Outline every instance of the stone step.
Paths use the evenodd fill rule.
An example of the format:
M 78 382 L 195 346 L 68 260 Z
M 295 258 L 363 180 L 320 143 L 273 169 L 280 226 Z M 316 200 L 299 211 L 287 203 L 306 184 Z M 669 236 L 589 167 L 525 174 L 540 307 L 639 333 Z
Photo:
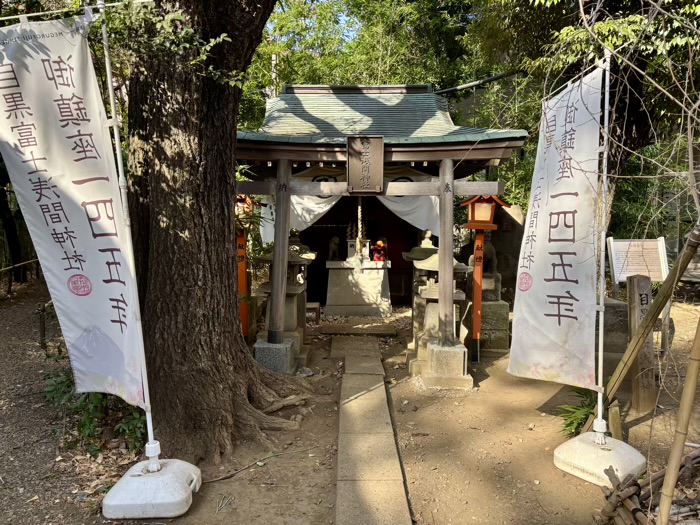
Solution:
M 336 324 L 331 324 L 323 325 L 320 330 L 321 334 L 326 335 L 353 335 L 366 336 L 395 337 L 397 334 L 396 330 L 392 324 L 359 322 L 358 323 Z
M 364 374 L 384 376 L 385 372 L 381 360 L 376 357 L 372 357 L 353 355 L 349 355 L 345 357 L 345 374 Z
M 371 433 L 388 433 L 393 435 L 393 430 L 386 398 L 369 398 L 365 399 L 355 399 L 347 401 L 341 403 L 340 407 L 339 422 L 339 434 L 350 433 L 364 434 Z
M 340 358 L 352 355 L 355 356 L 363 356 L 381 358 L 381 353 L 379 347 L 379 340 L 375 337 L 345 336 L 334 336 L 332 339 L 330 358 Z
M 338 469 L 337 480 L 342 481 L 354 481 L 361 480 L 376 481 L 387 480 L 402 481 L 403 479 L 393 433 L 354 434 L 340 434 L 338 444 Z
M 354 400 L 377 399 L 386 399 L 386 391 L 383 377 L 376 375 L 346 374 L 343 378 L 341 388 L 341 393 L 340 398 L 341 402 Z
M 339 481 L 337 483 L 336 516 L 336 525 L 408 525 L 412 523 L 404 489 L 403 481 L 370 481 L 366 480 L 354 481 Z

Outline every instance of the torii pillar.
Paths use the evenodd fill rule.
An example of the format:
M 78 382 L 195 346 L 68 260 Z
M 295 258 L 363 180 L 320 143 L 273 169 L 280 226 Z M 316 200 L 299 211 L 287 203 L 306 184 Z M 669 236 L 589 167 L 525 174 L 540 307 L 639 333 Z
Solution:
M 284 325 L 284 313 L 286 292 L 291 200 L 289 184 L 291 173 L 291 163 L 285 159 L 279 159 L 277 166 L 276 206 L 273 257 L 270 280 L 271 290 L 268 301 L 269 317 L 267 340 L 257 340 L 254 346 L 255 359 L 268 369 L 280 372 L 293 373 L 295 365 L 295 358 L 292 341 L 283 339 Z
M 467 348 L 455 338 L 454 300 L 453 243 L 454 209 L 454 163 L 452 159 L 443 159 L 440 165 L 439 182 L 440 186 L 439 205 L 440 215 L 438 293 L 439 325 L 440 338 L 436 341 L 428 343 L 428 366 L 421 376 L 425 385 L 431 387 L 472 389 L 473 379 L 467 370 L 468 356 Z

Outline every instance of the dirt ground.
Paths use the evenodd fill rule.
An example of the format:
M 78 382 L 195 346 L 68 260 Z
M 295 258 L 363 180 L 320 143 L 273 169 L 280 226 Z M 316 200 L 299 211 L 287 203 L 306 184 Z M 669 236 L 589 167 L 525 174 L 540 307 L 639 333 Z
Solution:
M 390 403 L 414 521 L 418 524 L 591 524 L 591 515 L 605 503 L 600 489 L 557 470 L 551 461 L 554 448 L 564 441 L 557 406 L 574 401 L 566 386 L 514 378 L 506 373 L 507 358 L 486 359 L 472 370 L 478 388 L 468 393 L 426 390 L 419 381 L 407 376 L 404 353 L 411 312 L 403 308 L 390 319 L 398 331 L 398 337 L 381 339 Z M 40 283 L 18 287 L 12 299 L 0 298 L 0 522 L 16 525 L 108 524 L 98 513 L 103 492 L 138 458 L 129 452 L 105 443 L 104 457 L 92 458 L 84 450 L 60 448 L 63 418 L 43 398 L 43 372 L 56 364 L 46 359 L 38 344 L 37 305 L 48 300 L 47 291 Z M 339 389 L 342 366 L 329 358 L 331 340 L 310 326 L 313 338 L 311 363 L 317 394 L 302 407 L 287 408 L 278 414 L 288 418 L 300 413 L 304 418 L 300 431 L 271 434 L 275 450 L 248 443 L 239 444 L 232 458 L 222 466 L 199 465 L 206 481 L 249 466 L 231 479 L 204 484 L 187 515 L 173 520 L 148 520 L 132 523 L 199 525 L 232 523 L 304 525 L 333 524 L 334 518 Z M 653 470 L 664 464 L 672 437 L 677 401 L 685 375 L 687 357 L 700 311 L 698 306 L 676 304 L 672 310 L 676 331 L 669 367 L 662 376 L 665 388 L 661 395 L 655 418 L 630 414 L 624 393 L 621 398 L 629 441 L 649 457 Z M 700 442 L 700 410 L 697 406 L 688 441 Z M 48 335 L 59 334 L 54 321 Z

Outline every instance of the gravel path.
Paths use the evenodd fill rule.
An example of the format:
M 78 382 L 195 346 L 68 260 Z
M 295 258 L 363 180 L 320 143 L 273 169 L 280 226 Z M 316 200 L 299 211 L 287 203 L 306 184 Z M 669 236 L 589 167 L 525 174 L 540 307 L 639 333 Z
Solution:
M 47 405 L 43 397 L 43 372 L 54 365 L 46 359 L 38 343 L 38 319 L 35 312 L 38 305 L 49 300 L 49 294 L 42 282 L 16 287 L 11 299 L 0 297 L 0 523 L 38 525 L 92 523 L 91 519 L 84 519 L 84 512 L 73 502 L 75 497 L 67 487 L 73 486 L 70 472 L 64 472 L 57 458 L 60 429 L 55 408 Z M 49 329 L 57 333 L 55 323 L 49 323 Z

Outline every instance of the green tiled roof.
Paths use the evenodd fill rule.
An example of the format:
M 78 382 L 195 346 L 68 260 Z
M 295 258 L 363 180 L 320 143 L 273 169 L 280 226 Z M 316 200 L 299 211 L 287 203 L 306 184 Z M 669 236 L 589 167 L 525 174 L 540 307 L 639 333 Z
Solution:
M 239 140 L 285 143 L 344 144 L 348 135 L 382 135 L 386 144 L 408 144 L 498 141 L 524 139 L 528 134 L 523 130 L 506 130 L 480 129 L 456 126 L 450 117 L 446 100 L 431 92 L 413 93 L 350 92 L 309 93 L 302 91 L 284 94 L 268 100 L 265 119 L 259 132 L 239 131 L 238 136 Z

